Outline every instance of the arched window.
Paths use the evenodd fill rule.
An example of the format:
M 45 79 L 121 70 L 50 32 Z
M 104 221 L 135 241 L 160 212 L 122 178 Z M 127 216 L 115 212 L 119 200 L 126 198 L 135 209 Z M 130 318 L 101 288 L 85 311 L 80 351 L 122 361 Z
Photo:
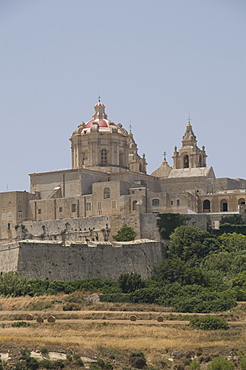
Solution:
M 226 199 L 222 199 L 220 203 L 220 211 L 223 212 L 227 212 L 228 210 L 228 203 Z
M 238 205 L 245 205 L 245 199 L 244 198 L 240 198 L 238 201 Z
M 160 199 L 152 199 L 152 206 L 159 206 L 160 201 L 158 200 Z
M 203 212 L 210 212 L 210 201 L 208 200 L 204 200 L 203 205 Z
M 202 167 L 202 158 L 200 154 L 199 157 L 199 167 Z
M 106 199 L 110 198 L 110 189 L 109 188 L 105 188 L 104 191 L 104 199 Z
M 135 199 L 132 203 L 132 210 L 136 210 L 137 201 Z
M 189 168 L 189 156 L 187 155 L 185 155 L 183 159 L 183 167 L 185 168 Z
M 106 149 L 102 149 L 101 152 L 101 164 L 107 164 L 107 150 Z

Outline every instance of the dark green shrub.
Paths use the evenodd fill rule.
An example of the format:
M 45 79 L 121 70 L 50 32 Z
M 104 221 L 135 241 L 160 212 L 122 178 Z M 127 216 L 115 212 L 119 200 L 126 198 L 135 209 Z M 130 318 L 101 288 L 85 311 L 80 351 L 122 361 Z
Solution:
M 241 358 L 240 363 L 240 369 L 242 370 L 246 370 L 246 357 L 242 357 L 244 358 Z
M 97 363 L 100 368 L 104 370 L 113 370 L 113 366 L 109 363 L 107 363 L 103 360 L 102 359 L 98 359 Z
M 198 361 L 196 360 L 194 360 L 190 363 L 189 368 L 191 370 L 200 370 L 200 365 Z
M 12 325 L 12 327 L 28 327 L 32 325 L 28 322 L 22 321 L 18 322 L 14 322 Z
M 30 358 L 31 353 L 29 349 L 25 348 L 21 350 L 21 359 L 24 359 L 28 361 Z
M 228 324 L 225 320 L 211 316 L 205 316 L 201 317 L 196 317 L 192 319 L 191 318 L 190 325 L 191 327 L 196 329 L 207 330 L 216 330 L 221 329 L 225 330 L 229 329 L 229 325 Z
M 125 223 L 118 232 L 117 234 L 112 237 L 115 239 L 115 240 L 120 242 L 120 241 L 124 242 L 125 241 L 131 241 L 135 239 L 136 234 L 132 227 L 128 226 Z
M 233 370 L 235 367 L 233 363 L 225 359 L 219 357 L 215 357 L 207 367 L 207 370 Z
M 40 352 L 44 355 L 48 353 L 48 351 L 47 347 L 42 347 L 40 350 Z
M 58 360 L 56 361 L 55 361 L 53 365 L 55 369 L 61 369 L 65 367 L 64 363 L 62 362 L 64 361 Z
M 67 360 L 71 362 L 72 360 L 72 355 L 70 353 L 66 354 L 66 356 Z
M 104 294 L 99 296 L 101 302 L 114 302 L 125 303 L 130 302 L 129 294 L 119 293 L 115 293 L 117 294 Z
M 143 369 L 146 365 L 147 367 L 147 363 L 143 352 L 139 351 L 141 352 L 132 352 L 130 355 L 130 362 L 131 366 L 138 369 Z
M 5 273 L 1 272 L 0 275 L 0 294 L 6 296 L 10 296 L 15 297 L 22 296 L 27 294 L 29 290 L 29 283 L 27 279 L 23 277 L 19 277 L 17 273 L 15 272 L 9 272 Z
M 94 363 L 92 363 L 91 365 L 90 363 L 89 370 L 101 370 L 101 367 Z
M 162 290 L 158 288 L 145 288 L 137 290 L 136 291 L 129 294 L 129 298 L 130 302 L 135 303 L 153 303 L 161 296 L 162 292 Z
M 76 354 L 73 356 L 73 359 L 76 364 L 77 365 L 83 367 L 84 367 L 84 364 L 80 356 Z
M 27 362 L 26 368 L 29 370 L 34 370 L 38 369 L 39 365 L 39 362 L 34 357 L 30 357 L 30 358 Z
M 176 213 L 162 213 L 158 215 L 157 222 L 158 227 L 162 238 L 165 239 L 169 239 L 170 236 L 173 231 L 178 227 L 186 224 L 189 219 L 189 217 Z
M 53 367 L 51 361 L 47 359 L 42 359 L 44 360 L 40 361 L 40 366 L 46 369 L 52 369 Z
M 123 273 L 125 274 L 121 274 L 118 279 L 118 284 L 120 288 L 123 293 L 129 293 L 134 291 L 138 289 L 140 289 L 144 287 L 144 284 L 142 280 L 140 275 L 135 273 Z

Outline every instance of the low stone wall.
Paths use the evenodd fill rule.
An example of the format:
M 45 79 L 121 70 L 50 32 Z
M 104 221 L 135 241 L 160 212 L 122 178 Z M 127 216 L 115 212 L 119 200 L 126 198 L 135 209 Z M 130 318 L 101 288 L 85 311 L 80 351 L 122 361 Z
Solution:
M 164 251 L 161 243 L 153 241 L 142 241 L 108 244 L 71 244 L 68 246 L 64 246 L 59 243 L 36 242 L 28 241 L 23 241 L 0 247 L 0 271 L 17 271 L 20 276 L 24 276 L 30 279 L 41 279 L 69 281 L 95 277 L 117 279 L 120 274 L 134 272 L 140 274 L 144 279 L 149 278 L 152 270 L 154 266 L 163 260 L 164 256 Z

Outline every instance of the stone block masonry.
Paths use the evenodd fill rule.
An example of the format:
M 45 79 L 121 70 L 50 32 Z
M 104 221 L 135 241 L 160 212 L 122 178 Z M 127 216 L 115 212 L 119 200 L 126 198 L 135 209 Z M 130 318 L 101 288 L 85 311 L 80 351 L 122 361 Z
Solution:
M 30 279 L 43 279 L 69 281 L 97 277 L 104 279 L 110 278 L 117 279 L 123 273 L 139 273 L 143 279 L 148 279 L 154 266 L 163 260 L 164 256 L 164 249 L 160 242 L 145 240 L 138 241 L 119 243 L 109 243 L 71 244 L 68 246 L 64 246 L 60 243 L 44 242 L 23 241 L 1 246 L 0 249 L 0 271 L 4 272 L 13 271 L 17 271 L 20 276 L 24 276 Z

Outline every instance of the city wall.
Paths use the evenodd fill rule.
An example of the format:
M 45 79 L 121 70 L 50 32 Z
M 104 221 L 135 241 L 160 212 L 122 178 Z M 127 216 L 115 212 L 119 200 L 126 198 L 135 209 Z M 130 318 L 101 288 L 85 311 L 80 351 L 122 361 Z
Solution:
M 133 272 L 141 275 L 144 279 L 149 278 L 153 267 L 164 259 L 165 250 L 160 242 L 144 240 L 139 241 L 119 243 L 104 243 L 72 244 L 65 246 L 60 243 L 25 241 L 17 242 L 4 246 L 0 246 L 0 272 L 17 271 L 20 276 L 24 276 L 30 279 L 41 279 L 71 281 L 78 279 L 83 279 L 97 277 L 104 279 L 110 278 L 117 279 L 120 274 Z

